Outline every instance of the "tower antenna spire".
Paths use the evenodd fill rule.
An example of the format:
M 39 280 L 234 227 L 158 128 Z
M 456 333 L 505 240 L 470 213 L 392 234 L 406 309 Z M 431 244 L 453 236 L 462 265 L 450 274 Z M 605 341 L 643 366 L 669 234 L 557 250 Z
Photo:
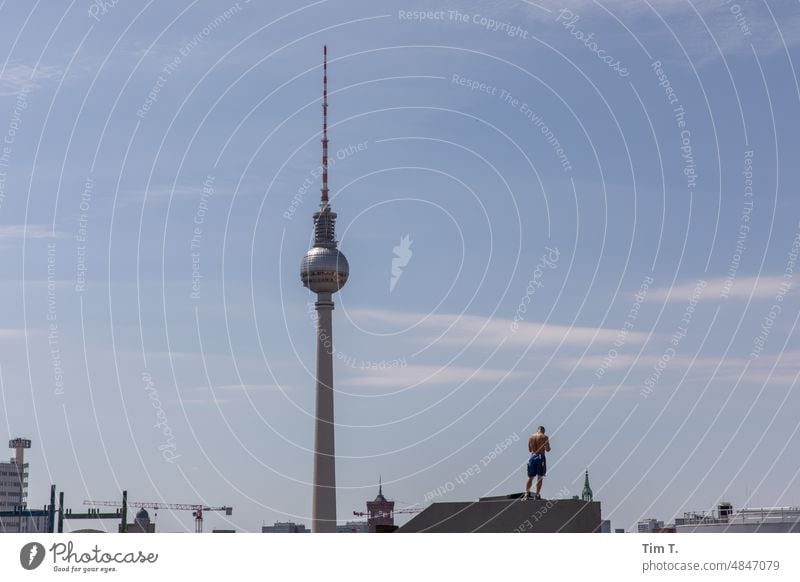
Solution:
M 323 206 L 327 205 L 329 199 L 328 194 L 328 149 L 327 126 L 327 46 L 323 46 L 323 95 L 322 100 L 323 120 L 322 143 L 322 174 L 321 203 Z

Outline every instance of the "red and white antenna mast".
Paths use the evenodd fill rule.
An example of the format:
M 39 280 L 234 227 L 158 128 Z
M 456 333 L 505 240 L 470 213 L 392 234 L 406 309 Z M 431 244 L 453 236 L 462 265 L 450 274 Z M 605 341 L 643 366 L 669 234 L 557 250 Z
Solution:
M 327 48 L 326 44 L 323 49 L 323 96 L 322 100 L 323 120 L 322 145 L 322 176 L 321 199 L 321 204 L 325 207 L 328 203 L 328 149 L 327 126 Z

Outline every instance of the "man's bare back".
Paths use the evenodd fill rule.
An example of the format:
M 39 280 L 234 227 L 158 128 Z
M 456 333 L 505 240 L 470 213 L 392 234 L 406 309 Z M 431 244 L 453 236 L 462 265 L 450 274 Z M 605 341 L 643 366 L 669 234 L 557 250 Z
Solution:
M 530 436 L 528 443 L 529 452 L 533 454 L 543 454 L 550 451 L 549 438 L 544 434 L 538 432 Z

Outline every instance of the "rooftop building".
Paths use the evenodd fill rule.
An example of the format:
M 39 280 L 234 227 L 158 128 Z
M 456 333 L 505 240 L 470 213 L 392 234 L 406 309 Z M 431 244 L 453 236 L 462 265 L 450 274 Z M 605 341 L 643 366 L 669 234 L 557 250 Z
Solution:
M 337 525 L 336 532 L 339 533 L 368 533 L 370 530 L 367 521 L 348 521 L 344 524 Z
M 155 523 L 151 522 L 149 514 L 143 507 L 135 514 L 134 522 L 126 525 L 123 532 L 122 524 L 120 524 L 119 529 L 120 533 L 155 533 Z
M 601 531 L 601 508 L 599 502 L 576 499 L 524 500 L 521 493 L 506 496 L 481 498 L 476 502 L 446 502 L 434 503 L 397 530 L 402 533 L 415 532 L 458 533 L 462 532 L 511 533 L 591 533 Z
M 309 531 L 304 524 L 297 524 L 293 522 L 276 522 L 271 526 L 262 526 L 262 533 L 309 533 Z
M 740 533 L 800 533 L 800 507 L 780 507 L 746 508 L 735 510 L 732 504 L 728 502 L 721 502 L 716 509 L 709 512 L 686 512 L 682 518 L 675 518 L 675 532 L 680 533 L 708 533 L 717 532 Z
M 664 527 L 664 522 L 653 518 L 648 518 L 650 519 L 640 520 L 637 524 L 637 529 L 638 533 L 654 533 L 654 530 L 660 529 Z
M 13 511 L 19 509 L 27 509 L 28 503 L 28 464 L 24 459 L 24 451 L 31 447 L 31 440 L 22 438 L 16 438 L 9 441 L 9 448 L 15 449 L 15 455 L 7 462 L 0 462 L 0 511 Z M 0 532 L 11 533 L 38 532 L 46 531 L 46 520 L 38 517 L 19 516 L 0 517 Z

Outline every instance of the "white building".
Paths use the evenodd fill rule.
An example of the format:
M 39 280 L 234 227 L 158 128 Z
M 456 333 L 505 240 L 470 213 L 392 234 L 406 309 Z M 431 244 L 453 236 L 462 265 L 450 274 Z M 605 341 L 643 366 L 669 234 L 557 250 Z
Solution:
M 297 524 L 293 522 L 276 522 L 271 526 L 262 526 L 262 533 L 309 533 L 304 524 Z
M 638 533 L 652 533 L 654 530 L 664 528 L 664 522 L 652 518 L 648 519 L 642 520 L 637 523 L 637 529 Z
M 675 518 L 675 529 L 677 533 L 710 533 L 717 532 L 740 533 L 800 533 L 800 507 L 745 508 L 734 510 L 732 504 L 724 502 L 719 504 L 717 511 L 685 513 L 683 518 Z
M 0 511 L 9 511 L 27 507 L 28 479 L 28 464 L 24 462 L 24 450 L 31 447 L 31 441 L 27 439 L 17 438 L 9 441 L 9 448 L 15 449 L 15 456 L 7 462 L 0 462 Z M 44 531 L 46 519 L 38 518 L 0 517 L 0 532 L 6 533 L 31 532 Z
M 0 511 L 10 511 L 23 506 L 27 496 L 27 464 L 20 466 L 16 463 L 14 458 L 8 462 L 0 462 Z M 21 532 L 21 517 L 0 517 L 0 532 Z

